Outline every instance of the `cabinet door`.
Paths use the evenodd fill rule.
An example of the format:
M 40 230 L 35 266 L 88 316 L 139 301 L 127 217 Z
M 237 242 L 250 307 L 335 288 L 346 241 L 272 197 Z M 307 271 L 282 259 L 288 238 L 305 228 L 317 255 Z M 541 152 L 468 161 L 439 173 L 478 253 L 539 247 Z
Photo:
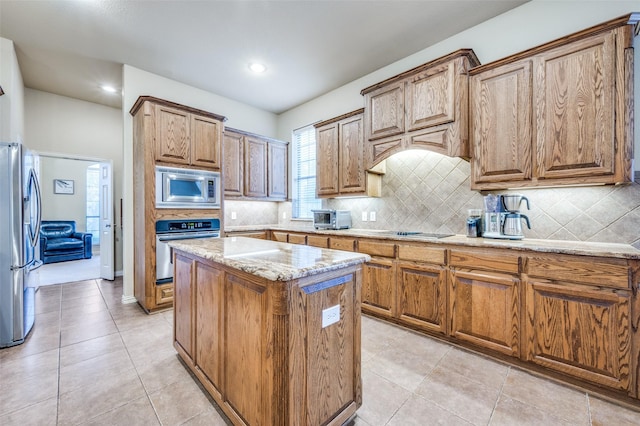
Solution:
M 396 275 L 396 270 L 394 261 L 390 259 L 378 258 L 372 258 L 371 262 L 363 264 L 362 296 L 362 310 L 365 312 L 376 314 L 391 318 L 393 316 L 395 303 Z
M 224 342 L 224 336 L 222 327 L 224 316 L 224 287 L 222 277 L 224 273 L 197 261 L 195 268 L 195 293 L 196 319 L 195 323 L 196 331 L 195 363 L 216 389 L 221 393 L 222 379 L 222 365 Z
M 287 198 L 287 172 L 288 166 L 287 145 L 283 143 L 274 143 L 268 142 L 268 168 L 267 172 L 268 178 L 268 196 L 272 198 L 284 200 Z
M 615 142 L 614 138 L 615 114 L 614 108 L 616 83 L 615 78 L 615 40 L 613 32 L 607 32 L 540 54 L 536 60 L 534 93 L 535 99 L 537 123 L 537 144 L 538 154 L 537 175 L 540 179 L 555 178 L 571 178 L 614 174 Z
M 316 129 L 316 159 L 317 163 L 316 182 L 316 192 L 318 196 L 338 195 L 339 191 L 339 154 L 338 123 L 333 123 Z
M 191 164 L 205 167 L 213 169 L 220 169 L 220 152 L 221 146 L 222 124 L 217 120 L 202 116 L 192 115 L 191 118 Z
M 366 179 L 364 159 L 364 150 L 363 117 L 359 115 L 338 122 L 339 147 L 339 162 L 338 166 L 339 184 L 339 193 L 364 193 L 366 190 Z
M 531 91 L 532 81 L 532 60 L 525 60 L 496 68 L 471 77 L 470 85 L 471 109 L 470 113 L 472 126 L 471 136 L 472 150 L 472 189 L 479 189 L 485 183 L 512 181 L 529 181 L 532 177 L 532 159 L 531 155 L 532 139 L 532 110 Z
M 434 67 L 411 78 L 406 83 L 405 90 L 407 131 L 412 131 L 455 121 L 455 63 L 452 61 L 440 66 Z
M 175 264 L 175 277 L 174 281 L 175 285 L 174 294 L 174 340 L 186 353 L 192 359 L 194 352 L 193 353 L 192 318 L 193 311 L 192 302 L 192 260 L 189 258 L 176 253 L 174 258 Z
M 190 164 L 190 131 L 191 127 L 190 118 L 190 114 L 180 110 L 160 105 L 156 105 L 155 110 L 156 118 L 155 141 L 155 155 L 156 161 L 162 161 L 181 164 Z
M 243 136 L 232 132 L 225 132 L 223 139 L 223 169 L 222 176 L 224 184 L 224 192 L 225 196 L 243 196 L 243 149 L 244 140 Z
M 254 197 L 263 198 L 267 197 L 267 143 L 265 140 L 250 136 L 245 136 L 244 169 L 244 177 L 245 189 L 244 194 L 249 197 Z
M 453 337 L 512 356 L 519 356 L 520 326 L 520 302 L 518 280 L 512 276 L 480 272 L 452 270 L 449 288 L 449 301 L 451 324 L 450 333 Z
M 398 308 L 397 317 L 406 323 L 428 331 L 446 334 L 446 274 L 445 269 L 441 267 L 418 264 L 399 263 L 397 274 L 397 302 Z
M 404 82 L 400 81 L 377 89 L 365 95 L 366 111 L 368 124 L 367 129 L 367 140 L 372 140 L 399 134 L 405 132 L 404 91 Z
M 593 287 L 537 281 L 531 281 L 526 284 L 526 355 L 528 360 L 551 369 L 615 389 L 628 390 L 630 385 L 630 354 L 631 346 L 629 333 L 630 327 L 630 299 L 628 291 L 601 289 Z

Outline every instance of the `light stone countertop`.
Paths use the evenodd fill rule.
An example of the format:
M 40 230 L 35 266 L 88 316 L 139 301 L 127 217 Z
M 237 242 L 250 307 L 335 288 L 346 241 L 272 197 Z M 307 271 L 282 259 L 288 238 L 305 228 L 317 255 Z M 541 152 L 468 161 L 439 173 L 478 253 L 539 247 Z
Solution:
M 448 237 L 436 239 L 419 235 L 399 236 L 388 230 L 357 229 L 331 230 L 317 230 L 311 227 L 284 227 L 276 225 L 257 225 L 259 226 L 226 227 L 225 232 L 269 230 L 288 232 L 301 232 L 321 235 L 366 238 L 373 238 L 383 240 L 391 240 L 401 242 L 418 242 L 434 244 L 443 244 L 467 247 L 482 247 L 505 248 L 526 251 L 533 251 L 543 253 L 550 253 L 618 258 L 636 260 L 640 260 L 640 251 L 629 244 L 593 242 L 538 239 L 525 238 L 521 240 L 509 240 L 482 238 L 470 238 L 463 235 L 455 235 Z
M 170 247 L 273 281 L 287 281 L 363 263 L 370 260 L 370 256 L 358 253 L 300 245 L 243 237 L 230 237 L 228 238 L 213 238 L 178 240 L 167 241 Z

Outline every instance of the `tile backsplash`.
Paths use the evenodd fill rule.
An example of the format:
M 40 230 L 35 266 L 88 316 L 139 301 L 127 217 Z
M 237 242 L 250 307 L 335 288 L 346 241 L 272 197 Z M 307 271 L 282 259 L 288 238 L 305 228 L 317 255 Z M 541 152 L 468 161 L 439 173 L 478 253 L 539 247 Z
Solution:
M 471 208 L 483 208 L 483 194 L 470 189 L 470 165 L 467 161 L 422 150 L 412 150 L 399 153 L 387 159 L 386 172 L 382 180 L 382 198 L 360 197 L 356 198 L 330 199 L 323 201 L 323 207 L 352 210 L 352 228 L 398 230 L 465 234 L 467 210 Z M 521 193 L 529 199 L 531 210 L 521 212 L 528 216 L 532 227 L 531 231 L 523 224 L 525 237 L 544 239 L 628 243 L 640 249 L 640 184 L 634 183 L 629 185 L 555 188 L 499 191 L 493 193 Z M 258 224 L 274 224 L 312 227 L 310 222 L 291 221 L 291 203 L 227 201 L 225 205 L 225 226 L 236 226 Z M 376 222 L 362 221 L 362 212 L 375 211 Z M 234 221 L 230 219 L 231 211 L 236 211 L 237 217 Z

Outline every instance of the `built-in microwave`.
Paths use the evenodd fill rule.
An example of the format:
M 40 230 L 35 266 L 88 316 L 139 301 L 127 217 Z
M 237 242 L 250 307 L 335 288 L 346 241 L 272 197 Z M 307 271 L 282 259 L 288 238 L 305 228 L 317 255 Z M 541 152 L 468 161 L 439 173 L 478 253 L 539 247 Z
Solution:
M 216 209 L 220 208 L 220 174 L 217 172 L 192 169 L 170 167 L 156 166 L 155 172 L 156 184 L 156 208 L 169 208 L 192 209 L 197 208 Z

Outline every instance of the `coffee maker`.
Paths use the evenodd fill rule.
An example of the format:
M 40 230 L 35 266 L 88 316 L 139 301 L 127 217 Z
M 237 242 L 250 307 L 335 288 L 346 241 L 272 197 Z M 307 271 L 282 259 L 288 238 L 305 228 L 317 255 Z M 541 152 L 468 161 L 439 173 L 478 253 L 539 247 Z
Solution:
M 528 210 L 530 207 L 527 197 L 520 195 L 494 195 L 490 194 L 484 197 L 485 210 L 483 224 L 483 232 L 482 236 L 486 238 L 507 239 L 513 239 L 515 240 L 524 238 L 522 231 L 522 220 L 524 219 L 529 229 L 531 229 L 530 223 L 528 217 L 520 212 L 520 205 L 525 200 Z

